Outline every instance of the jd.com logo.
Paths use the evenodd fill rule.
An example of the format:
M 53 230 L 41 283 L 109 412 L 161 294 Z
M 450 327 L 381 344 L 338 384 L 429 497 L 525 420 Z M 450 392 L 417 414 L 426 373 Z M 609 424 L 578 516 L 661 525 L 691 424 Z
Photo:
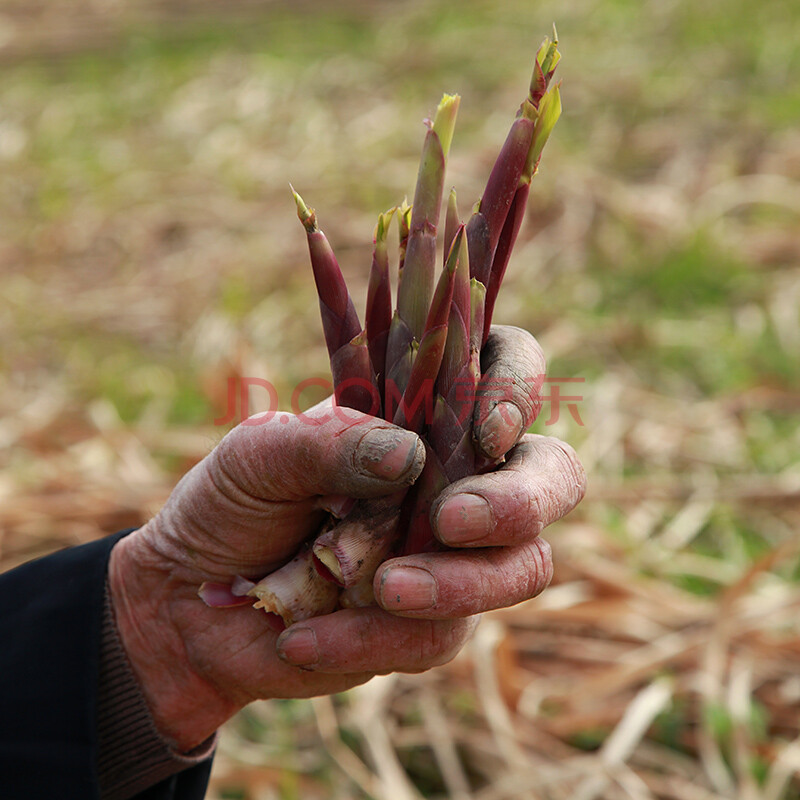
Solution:
M 230 377 L 227 383 L 227 407 L 225 415 L 214 420 L 214 424 L 219 426 L 238 423 L 249 425 L 267 424 L 281 412 L 277 388 L 265 379 L 250 377 Z M 388 414 L 381 411 L 381 399 L 376 386 L 358 378 L 341 383 L 339 394 L 347 393 L 360 399 L 359 407 L 370 407 L 371 415 L 394 419 L 396 410 L 401 409 L 406 420 L 414 418 L 427 424 L 433 419 L 435 400 L 434 381 L 425 381 L 413 398 L 405 397 L 391 380 L 386 382 L 385 395 Z M 477 387 L 465 382 L 455 382 L 454 391 L 448 404 L 460 422 L 473 413 L 475 404 L 485 409 L 481 417 L 498 403 L 513 398 L 513 381 L 484 379 Z M 584 425 L 576 405 L 583 400 L 582 395 L 562 394 L 560 384 L 584 383 L 584 377 L 560 378 L 537 375 L 523 380 L 541 408 L 545 404 L 549 404 L 549 414 L 544 425 L 549 426 L 559 421 L 563 405 L 578 425 Z M 301 411 L 301 399 L 304 392 L 316 387 L 329 394 L 333 392 L 332 381 L 321 378 L 309 378 L 297 384 L 292 393 L 290 401 L 291 413 L 307 424 L 320 425 L 330 418 L 328 413 L 310 415 Z M 268 401 L 267 409 L 252 417 L 250 410 L 251 393 L 255 390 L 264 390 Z M 348 422 L 354 422 L 353 410 L 343 405 L 332 404 L 329 412 Z M 278 420 L 288 423 L 290 417 L 284 412 Z M 550 393 L 544 393 L 545 385 Z

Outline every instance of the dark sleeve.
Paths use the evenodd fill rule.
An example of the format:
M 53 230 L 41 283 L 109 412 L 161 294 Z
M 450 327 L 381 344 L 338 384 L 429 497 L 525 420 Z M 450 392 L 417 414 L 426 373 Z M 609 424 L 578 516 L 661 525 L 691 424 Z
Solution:
M 26 564 L 0 577 L 0 784 L 4 800 L 56 797 L 62 800 L 98 800 L 98 692 L 107 566 L 110 550 L 127 531 Z M 137 800 L 199 800 L 204 796 L 211 764 L 210 758 L 135 795 Z

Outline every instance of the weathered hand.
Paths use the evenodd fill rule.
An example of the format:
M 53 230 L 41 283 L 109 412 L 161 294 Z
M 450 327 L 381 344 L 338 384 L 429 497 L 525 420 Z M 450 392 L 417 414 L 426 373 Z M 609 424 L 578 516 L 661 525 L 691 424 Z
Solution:
M 159 514 L 142 528 L 119 542 L 112 551 L 109 574 L 110 589 L 121 637 L 159 729 L 182 750 L 196 746 L 234 712 L 256 698 L 299 697 L 340 691 L 367 680 L 379 668 L 351 670 L 349 675 L 310 674 L 285 663 L 275 651 L 276 634 L 268 627 L 265 615 L 248 607 L 221 609 L 207 607 L 196 594 L 203 581 L 230 583 L 236 574 L 257 579 L 284 563 L 322 522 L 328 495 L 368 498 L 392 493 L 414 481 L 424 465 L 424 449 L 417 435 L 349 409 L 338 416 L 329 406 L 304 415 L 279 414 L 263 424 L 242 424 L 229 433 L 207 458 L 190 471 L 180 482 Z M 419 654 L 418 668 L 451 658 L 464 636 L 465 621 L 435 623 L 441 635 L 428 634 L 429 652 Z
M 566 513 L 583 495 L 583 473 L 570 448 L 541 437 L 525 437 L 499 471 L 455 483 L 436 501 L 434 527 L 442 542 L 469 549 L 392 560 L 382 567 L 374 581 L 381 607 L 346 610 L 293 625 L 277 639 L 263 616 L 249 608 L 208 609 L 196 596 L 202 581 L 229 581 L 236 574 L 257 578 L 284 562 L 320 524 L 330 495 L 364 498 L 388 495 L 413 482 L 423 468 L 424 450 L 416 435 L 350 410 L 338 415 L 323 407 L 303 417 L 280 413 L 265 424 L 242 424 L 231 432 L 208 457 L 183 478 L 160 513 L 143 528 L 121 541 L 112 551 L 110 589 L 123 642 L 160 730 L 184 750 L 198 744 L 239 708 L 257 698 L 306 696 L 341 691 L 385 671 L 420 671 L 450 660 L 467 639 L 475 623 L 468 615 L 528 598 L 546 586 L 552 571 L 548 547 L 535 537 L 543 526 Z M 489 415 L 484 407 L 475 422 L 478 439 L 486 453 L 495 458 L 514 446 L 537 412 L 536 383 L 524 378 L 544 375 L 542 354 L 532 337 L 516 329 L 497 329 L 488 342 L 483 367 L 488 377 L 512 382 L 510 404 Z M 478 514 L 468 506 L 479 498 L 490 504 L 489 525 L 484 531 L 477 526 Z M 433 593 L 423 584 L 426 575 L 434 581 Z
M 479 447 L 492 460 L 508 455 L 505 463 L 493 472 L 466 478 L 450 485 L 435 501 L 432 510 L 434 532 L 442 543 L 456 549 L 392 559 L 380 566 L 373 583 L 378 605 L 396 616 L 434 621 L 469 617 L 491 609 L 510 606 L 539 594 L 549 583 L 553 570 L 549 543 L 539 536 L 544 527 L 568 514 L 584 496 L 586 475 L 572 447 L 554 438 L 523 434 L 540 412 L 539 392 L 545 376 L 545 360 L 539 345 L 529 333 L 518 328 L 495 326 L 484 348 L 482 358 L 484 395 L 495 398 L 475 405 L 474 429 Z M 319 671 L 340 673 L 376 665 L 377 654 L 388 654 L 382 668 L 409 646 L 390 622 L 369 608 L 312 619 L 292 626 L 278 640 L 279 653 L 290 662 Z

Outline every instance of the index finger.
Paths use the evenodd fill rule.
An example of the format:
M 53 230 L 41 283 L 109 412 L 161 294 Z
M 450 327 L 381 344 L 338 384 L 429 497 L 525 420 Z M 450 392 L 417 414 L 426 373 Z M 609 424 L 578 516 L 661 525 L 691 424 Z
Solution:
M 455 547 L 482 547 L 519 545 L 535 537 L 548 525 L 564 516 L 579 503 L 585 493 L 586 474 L 573 448 L 555 438 L 529 434 L 516 447 L 505 464 L 494 472 L 470 476 L 450 484 L 435 500 L 432 508 L 431 521 L 437 538 L 445 544 Z

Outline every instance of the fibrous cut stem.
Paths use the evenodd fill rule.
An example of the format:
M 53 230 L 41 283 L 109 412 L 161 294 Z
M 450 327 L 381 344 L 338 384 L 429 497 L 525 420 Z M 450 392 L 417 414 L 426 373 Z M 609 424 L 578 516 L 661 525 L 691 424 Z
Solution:
M 252 597 L 257 597 L 254 607 L 279 616 L 287 627 L 299 621 L 331 612 L 335 609 L 338 601 L 338 590 L 336 586 L 323 578 L 316 569 L 310 547 L 304 547 L 292 560 L 257 583 L 248 593 Z

